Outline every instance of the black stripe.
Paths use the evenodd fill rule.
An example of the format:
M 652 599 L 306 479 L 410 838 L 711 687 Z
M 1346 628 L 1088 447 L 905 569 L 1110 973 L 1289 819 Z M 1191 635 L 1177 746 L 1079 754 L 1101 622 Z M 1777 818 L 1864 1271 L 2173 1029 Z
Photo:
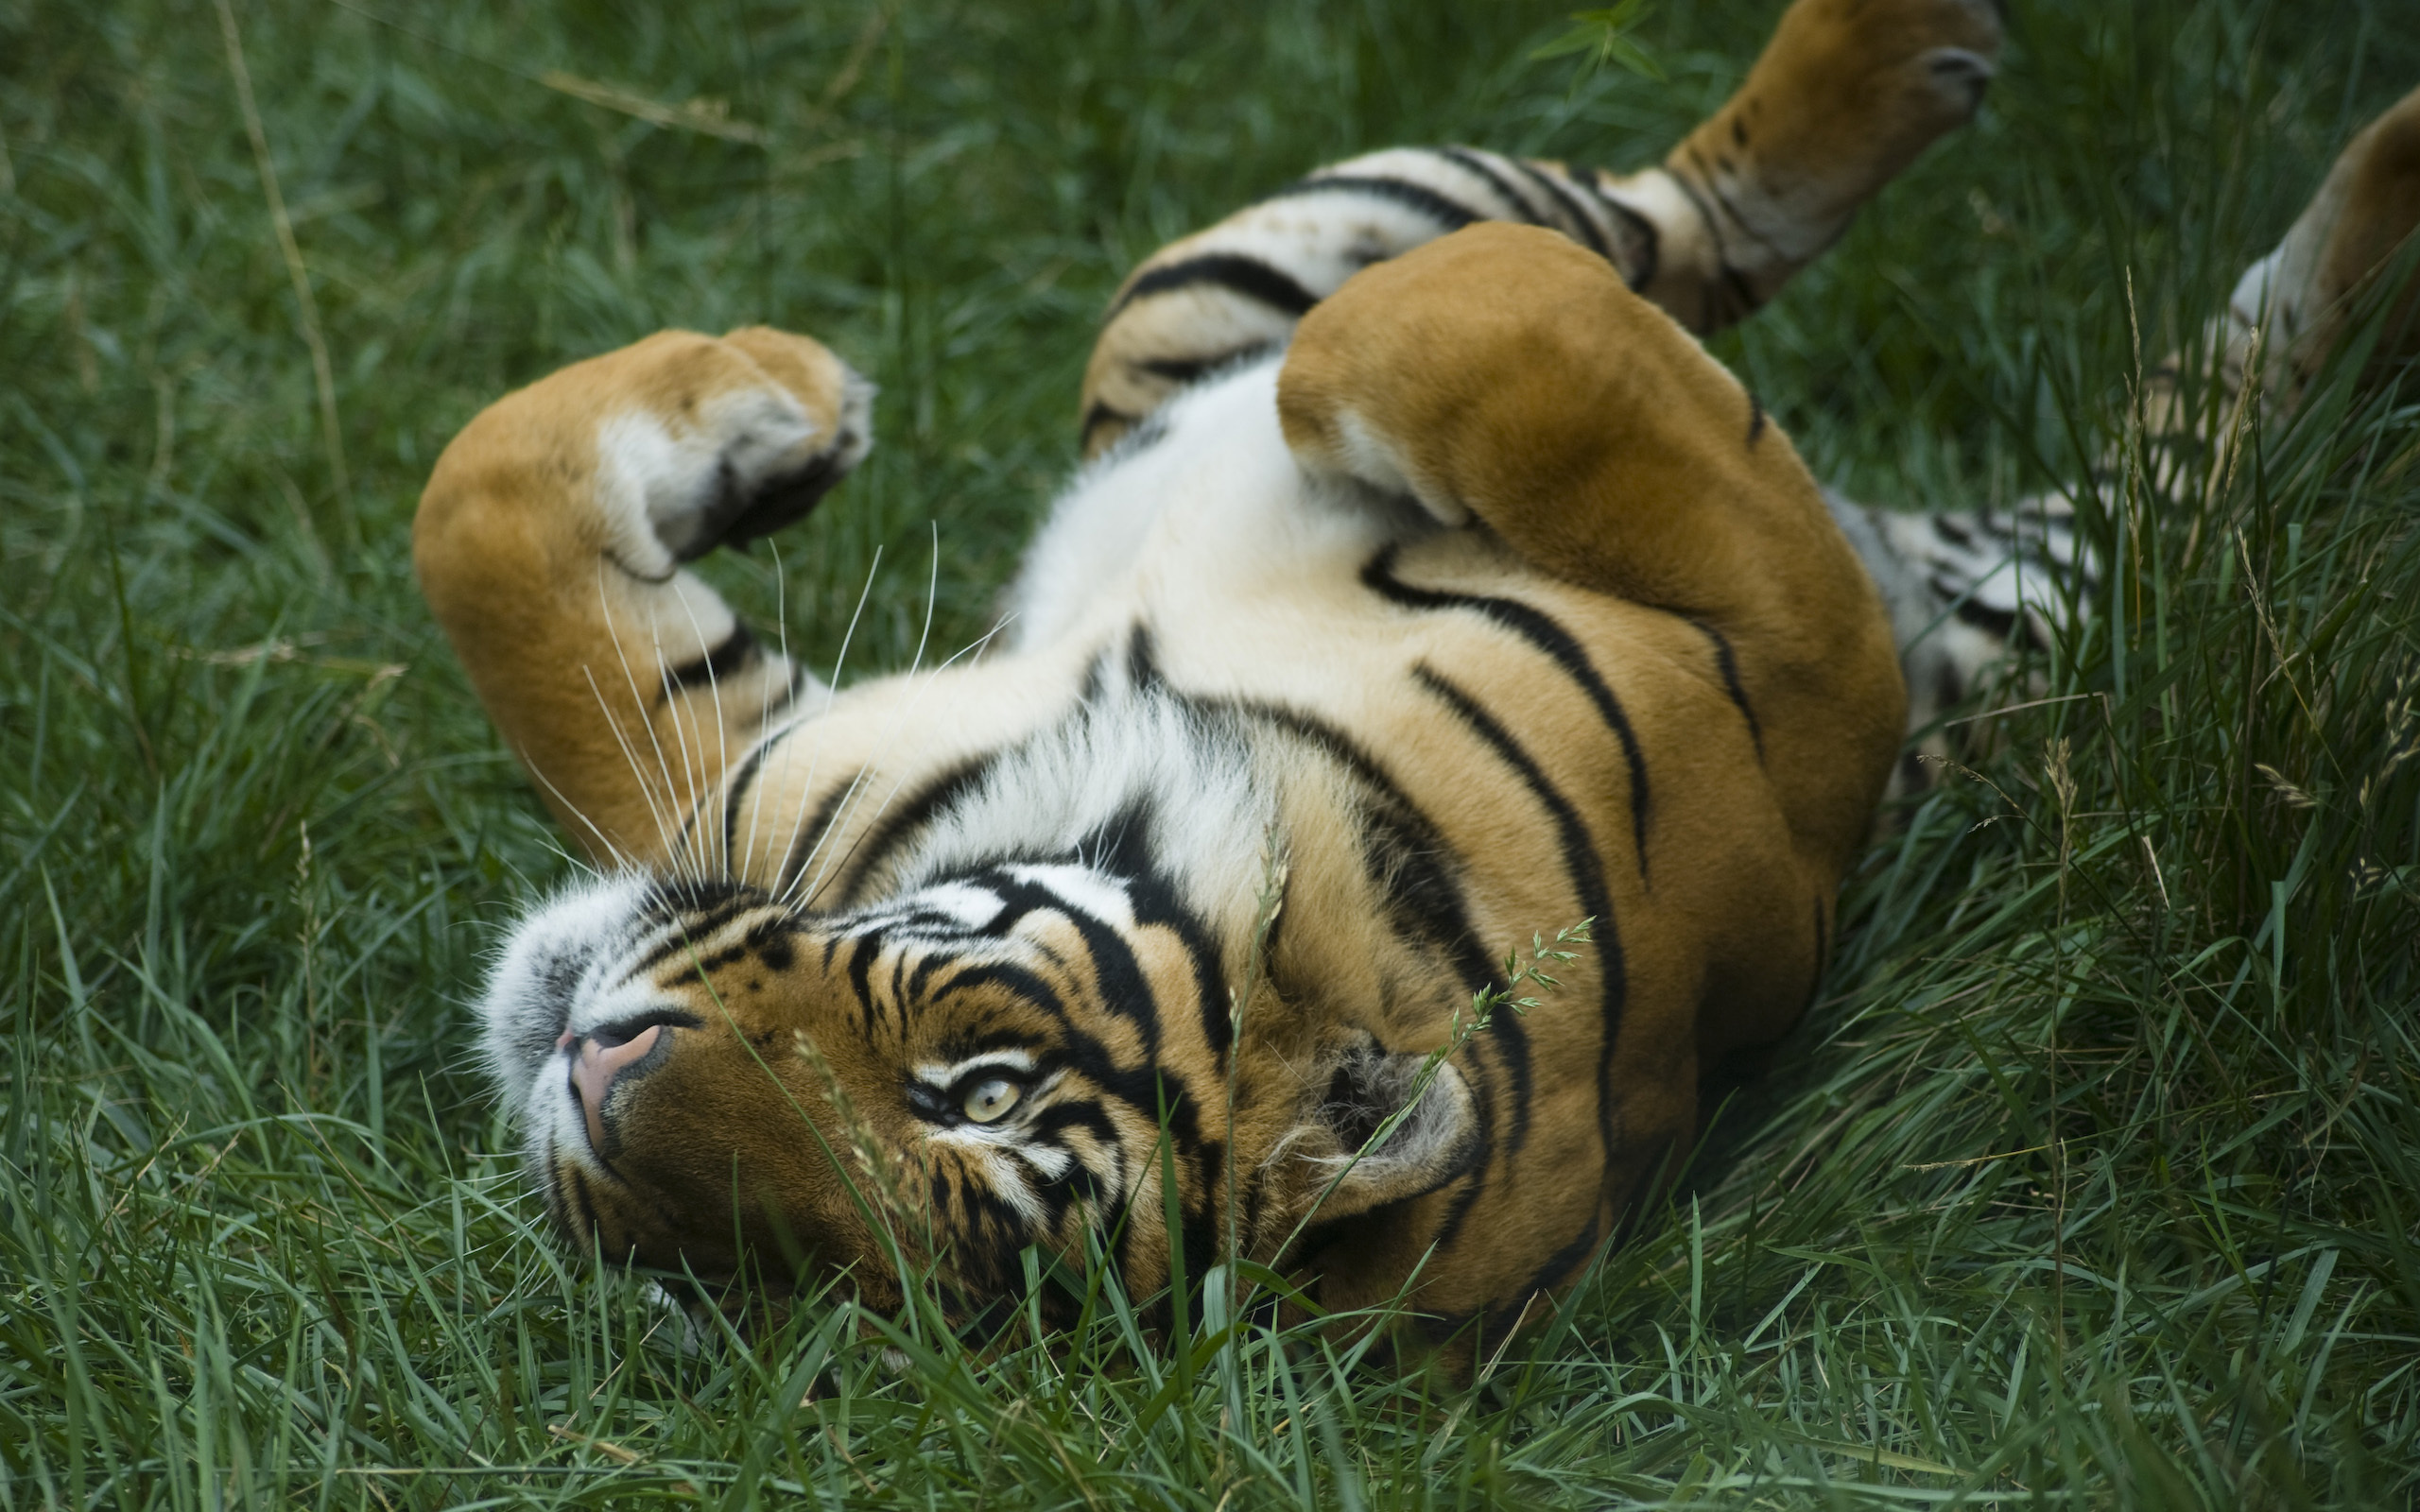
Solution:
M 1165 679 L 1157 663 L 1153 632 L 1148 624 L 1138 622 L 1132 628 L 1128 641 L 1125 670 L 1129 688 L 1137 692 L 1158 691 L 1166 689 Z
M 1471 926 L 1461 885 L 1450 867 L 1450 852 L 1423 818 L 1380 796 L 1360 816 L 1360 842 L 1364 868 L 1385 903 L 1399 934 L 1426 940 L 1443 950 L 1465 990 L 1474 994 L 1486 988 L 1495 978 L 1494 965 Z
M 1513 218 L 1531 225 L 1545 225 L 1544 221 L 1533 205 L 1475 151 L 1459 146 L 1436 149 L 1439 155 L 1456 163 L 1486 182 L 1503 201 L 1513 208 Z
M 926 998 L 926 989 L 933 975 L 940 971 L 958 962 L 959 957 L 952 953 L 953 947 L 934 945 L 925 950 L 906 984 L 906 995 L 909 1000 L 922 1001 Z
M 909 970 L 909 951 L 904 947 L 893 954 L 888 987 L 890 1003 L 904 1023 L 908 1017 L 910 997 L 905 989 Z M 913 919 L 908 921 L 911 928 Z
M 1614 1098 L 1609 1077 L 1626 1007 L 1627 990 L 1626 964 L 1601 861 L 1582 816 L 1516 740 L 1466 692 L 1422 661 L 1413 669 L 1413 679 L 1443 703 L 1512 770 L 1552 817 L 1567 872 L 1579 904 L 1593 922 L 1592 933 L 1601 963 L 1600 1018 L 1602 1026 L 1598 1069 L 1598 1115 L 1602 1160 L 1600 1180 L 1611 1177 L 1616 1143 Z
M 1601 1238 L 1610 1248 L 1624 1245 L 1648 1212 L 1644 1198 L 1664 1168 L 1676 1141 L 1668 1132 L 1654 1143 L 1651 1157 L 1642 1162 L 1627 1192 L 1615 1208 L 1611 1234 L 1607 1237 L 1600 1213 L 1577 1237 L 1546 1260 L 1513 1294 L 1516 1298 L 1485 1314 L 1492 1329 L 1508 1330 L 1517 1323 L 1532 1298 L 1545 1295 L 1572 1275 L 1599 1249 Z
M 1111 822 L 1088 841 L 1096 866 L 1126 880 L 1129 906 L 1138 927 L 1162 927 L 1175 934 L 1186 953 L 1193 977 L 1202 1038 L 1223 1068 L 1231 1045 L 1233 1026 L 1217 954 L 1207 924 L 1183 903 L 1175 882 L 1158 866 L 1148 846 L 1152 816 L 1136 811 Z
M 1676 173 L 1671 176 L 1705 217 L 1717 246 L 1722 284 L 1737 302 L 1731 318 L 1741 319 L 1760 307 L 1761 302 L 1724 246 L 1715 221 L 1700 198 Z M 1714 174 L 1705 172 L 1702 154 L 1691 152 L 1703 178 L 1704 190 L 1723 208 L 1731 223 L 1773 253 L 1781 255 L 1785 250 L 1756 232 L 1754 228 L 1737 210 L 1721 182 Z
M 623 980 L 627 982 L 650 973 L 672 958 L 691 953 L 698 941 L 711 936 L 738 917 L 764 902 L 761 897 L 750 897 L 731 902 L 689 919 L 673 919 L 666 921 L 675 926 L 668 937 L 625 971 Z
M 1588 1225 L 1572 1240 L 1545 1260 L 1518 1290 L 1519 1304 L 1509 1302 L 1490 1317 L 1490 1325 L 1498 1330 L 1509 1330 L 1533 1297 L 1549 1292 L 1584 1263 L 1598 1248 L 1603 1234 L 1600 1216 L 1593 1215 Z
M 1602 179 L 1599 179 L 1599 192 L 1606 209 L 1631 236 L 1629 246 L 1638 261 L 1638 266 L 1624 274 L 1631 284 L 1631 293 L 1637 293 L 1655 280 L 1655 273 L 1663 265 L 1663 229 L 1612 194 L 1602 194 Z
M 1937 593 L 1951 601 L 1952 612 L 1959 621 L 2003 641 L 2010 640 L 2019 617 L 2015 610 L 2003 610 L 1984 603 L 1974 596 L 1975 590 L 1971 585 L 1962 593 L 1957 591 L 1955 583 L 1945 583 L 1942 576 L 1936 574 L 1929 584 Z
M 1298 318 L 1308 311 L 1318 300 L 1288 274 L 1257 258 L 1244 254 L 1213 252 L 1147 269 L 1134 279 L 1114 303 L 1107 318 L 1111 320 L 1138 299 L 1208 284 Z
M 1095 401 L 1084 413 L 1080 427 L 1080 444 L 1089 448 L 1096 430 L 1108 424 L 1132 425 L 1136 417 L 1113 407 L 1100 401 Z
M 745 757 L 737 768 L 725 782 L 723 837 L 726 866 L 735 847 L 736 828 L 740 804 L 757 778 L 769 751 L 787 735 L 788 730 L 783 730 L 760 739 Z
M 1707 169 L 1703 152 L 1691 146 L 1690 155 L 1701 177 L 1705 193 L 1721 206 L 1731 223 L 1767 249 L 1778 255 L 1786 255 L 1786 249 L 1761 233 L 1737 209 L 1719 174 Z M 1676 173 L 1673 177 L 1687 194 L 1688 187 Z M 1732 261 L 1726 254 L 1721 260 L 1727 268 L 1732 266 Z M 1694 202 L 1696 194 L 1689 194 Z M 1726 159 L 1721 165 L 1727 168 Z M 1714 224 L 1709 216 L 1709 227 Z
M 1587 170 L 1590 187 L 1611 215 L 1630 236 L 1629 248 L 1637 258 L 1637 266 L 1625 270 L 1624 277 L 1633 292 L 1641 291 L 1654 277 L 1660 267 L 1660 230 L 1652 220 L 1610 193 L 1601 170 L 1592 167 Z
M 1766 428 L 1766 412 L 1755 395 L 1751 391 L 1748 396 L 1751 406 L 1751 416 L 1747 435 L 1747 446 L 1753 451 Z
M 786 857 L 778 877 L 781 891 L 786 891 L 797 880 L 807 861 L 811 859 L 821 839 L 833 825 L 839 808 L 856 785 L 858 778 L 835 784 L 808 820 L 792 837 L 789 852 Z
M 1389 922 L 1398 936 L 1426 942 L 1444 955 L 1466 994 L 1477 995 L 1494 983 L 1495 969 L 1471 923 L 1461 887 L 1450 866 L 1451 852 L 1418 816 L 1375 794 L 1360 816 L 1360 846 L 1364 868 L 1387 911 Z M 1527 1030 L 1518 1016 L 1508 1014 L 1495 1018 L 1494 1032 L 1512 1084 L 1511 1127 L 1499 1149 L 1507 1160 L 1520 1153 L 1529 1129 L 1532 1077 Z M 1459 1221 L 1459 1211 L 1440 1232 L 1439 1243 L 1448 1242 Z M 1465 1196 L 1475 1196 L 1479 1184 L 1474 1183 Z
M 735 620 L 731 633 L 718 644 L 692 660 L 664 670 L 657 700 L 659 706 L 668 702 L 674 695 L 712 686 L 759 659 L 762 648 L 745 623 Z
M 1024 903 L 1027 911 L 1046 910 L 1065 919 L 1077 933 L 1090 958 L 1102 1011 L 1133 1022 L 1141 1035 L 1146 1061 L 1156 1059 L 1162 1036 L 1158 1000 L 1130 943 L 1107 921 L 1042 884 L 1018 882 L 1014 895 L 1003 890 L 1004 901 L 1012 908 Z
M 888 941 L 886 932 L 877 929 L 851 938 L 852 951 L 845 974 L 859 1004 L 861 1022 L 866 1033 L 871 1036 L 875 1026 L 876 1009 L 871 980 L 873 967 Z
M 1036 973 L 1010 963 L 990 963 L 971 968 L 949 979 L 933 993 L 933 1001 L 985 986 L 997 988 L 1030 1007 L 1047 1014 L 1065 1027 L 1072 1028 L 1072 1022 L 1062 994 Z
M 856 845 L 851 872 L 838 888 L 839 899 L 856 902 L 858 890 L 890 857 L 956 801 L 967 796 L 990 772 L 998 757 L 989 752 L 954 765 L 925 783 L 897 809 L 876 822 Z
M 1426 215 L 1449 232 L 1489 217 L 1425 185 L 1401 178 L 1331 174 L 1302 180 L 1281 190 L 1261 203 L 1324 193 L 1356 193 L 1386 200 Z
M 1392 574 L 1397 548 L 1391 544 L 1366 564 L 1360 576 L 1364 584 L 1390 601 L 1412 609 L 1466 609 L 1478 611 L 1531 643 L 1582 688 L 1620 745 L 1628 769 L 1633 836 L 1637 868 L 1643 882 L 1649 875 L 1647 834 L 1651 806 L 1650 780 L 1641 746 L 1617 698 L 1599 677 L 1577 638 L 1547 614 L 1518 600 L 1420 588 L 1405 583 Z
M 1307 745 L 1350 773 L 1374 798 L 1370 815 L 1383 814 L 1394 842 L 1419 866 L 1427 859 L 1454 854 L 1440 830 L 1376 761 L 1343 731 L 1308 713 L 1281 705 L 1252 700 L 1190 697 L 1186 707 L 1205 716 L 1222 716 L 1270 727 Z M 1443 865 L 1429 861 L 1417 884 L 1419 894 L 1397 904 L 1396 891 L 1405 879 L 1371 873 L 1373 882 L 1389 902 L 1417 912 L 1469 989 L 1475 993 L 1493 981 L 1494 968 L 1470 920 L 1460 885 Z M 1512 1148 L 1517 1149 L 1528 1132 L 1532 1077 L 1527 1031 L 1515 1016 L 1497 1016 L 1492 1035 L 1499 1041 L 1512 1085 Z M 1373 865 L 1365 835 L 1365 866 Z
M 1515 158 L 1512 163 L 1530 181 L 1544 188 L 1578 229 L 1576 235 L 1593 250 L 1620 271 L 1619 266 L 1594 221 L 1577 200 L 1551 176 L 1535 164 L 1526 160 Z
M 1206 374 L 1223 370 L 1270 354 L 1273 344 L 1267 342 L 1255 342 L 1196 357 L 1157 357 L 1132 360 L 1129 366 L 1182 386 L 1191 385 Z
M 1760 722 L 1748 697 L 1741 680 L 1734 648 L 1726 637 L 1713 626 L 1694 616 L 1681 615 L 1685 620 L 1702 633 L 1711 644 L 1728 695 L 1747 724 L 1760 765 L 1765 759 Z
M 1730 258 L 1720 226 L 1711 207 L 1686 177 L 1667 168 L 1666 176 L 1698 214 L 1717 254 L 1720 286 L 1729 291 L 1737 307 L 1729 313 L 1729 320 L 1743 318 L 1758 306 L 1754 294 Z M 1717 318 L 1721 312 L 1715 302 L 1716 286 L 1709 285 L 1703 300 L 1699 335 L 1705 335 L 1730 321 Z

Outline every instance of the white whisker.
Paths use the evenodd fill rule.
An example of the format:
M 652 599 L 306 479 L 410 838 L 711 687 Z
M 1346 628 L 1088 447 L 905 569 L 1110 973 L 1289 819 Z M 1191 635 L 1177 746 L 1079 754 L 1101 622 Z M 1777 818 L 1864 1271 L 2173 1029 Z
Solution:
M 856 794 L 896 731 L 901 715 L 894 715 L 892 722 L 876 745 L 871 759 L 861 769 L 834 810 L 834 818 L 826 827 L 824 835 L 818 836 L 814 850 L 802 862 L 796 878 L 803 879 L 807 867 L 823 849 L 826 838 L 841 832 L 844 818 L 853 812 Z M 936 521 L 930 524 L 932 539 L 932 555 L 928 576 L 927 605 L 918 644 L 904 677 L 912 678 L 919 669 L 927 644 L 938 595 L 938 576 L 939 556 L 938 524 Z M 816 885 L 805 892 L 804 900 L 810 902 L 821 885 L 822 876 L 820 872 Z M 790 889 L 785 888 L 785 900 Z M 882 810 L 876 809 L 877 818 Z
M 635 750 L 616 720 L 594 676 L 593 669 L 583 662 L 581 670 L 598 708 L 625 758 L 626 763 L 637 782 L 639 794 L 656 828 L 660 846 L 665 838 L 665 818 L 659 809 L 656 798 L 640 768 Z
M 651 718 L 647 716 L 647 700 L 640 695 L 621 638 L 620 631 L 605 592 L 604 562 L 600 557 L 597 566 L 597 589 L 601 614 L 640 719 L 645 723 L 664 782 L 664 799 L 668 803 L 674 795 L 672 778 Z M 607 716 L 609 727 L 615 729 L 617 742 L 622 744 L 634 778 L 640 782 L 643 794 L 648 793 L 648 782 L 628 741 L 624 739 L 591 674 L 590 684 Z M 666 828 L 664 814 L 649 794 L 648 806 L 657 827 L 659 847 L 667 862 L 677 864 L 673 837 Z
M 979 650 L 1008 627 L 1013 616 L 1005 618 L 983 635 L 953 655 L 927 674 L 922 686 L 894 714 L 874 747 L 875 760 L 888 747 L 903 722 L 921 708 L 931 688 L 939 682 L 941 676 L 960 660 Z M 824 850 L 826 839 L 843 830 L 845 820 L 854 814 L 855 808 L 844 800 L 844 806 L 838 811 L 808 859 Z M 803 895 L 802 903 L 811 905 L 838 860 L 827 857 L 814 883 Z M 878 820 L 907 782 L 904 772 L 887 794 L 868 822 Z M 860 772 L 860 779 L 873 768 L 871 761 Z M 785 889 L 785 901 L 789 889 Z
M 901 676 L 911 679 L 919 669 L 927 645 L 938 595 L 938 575 L 939 558 L 938 526 L 936 522 L 932 526 L 932 555 L 928 576 L 927 605 L 918 643 L 909 666 Z M 853 811 L 856 796 L 873 767 L 871 762 L 862 767 L 843 794 L 840 803 L 835 806 L 833 821 L 826 827 L 825 834 L 818 837 L 815 848 L 802 862 L 795 881 L 804 877 L 807 864 L 813 862 L 822 850 L 826 838 L 840 832 L 843 818 Z M 873 761 L 878 762 L 880 754 L 888 747 L 904 713 L 895 714 L 881 740 L 876 743 Z M 811 887 L 804 896 L 810 902 L 817 890 Z M 783 896 L 786 900 L 791 889 L 786 886 Z M 819 874 L 817 888 L 821 885 L 821 878 Z
M 633 862 L 602 828 L 598 825 L 553 782 L 526 751 L 516 752 L 525 769 L 559 801 L 563 811 L 594 834 L 617 869 L 632 869 Z M 600 876 L 604 874 L 585 858 L 569 851 L 558 844 L 552 844 L 549 836 L 550 847 L 560 855 Z
M 839 689 L 847 657 L 879 571 L 883 548 L 877 545 L 834 664 L 821 713 L 827 713 Z M 806 799 L 812 791 L 821 751 L 821 734 L 820 730 L 808 755 L 808 768 L 804 782 L 799 785 L 793 816 L 784 845 L 784 860 L 774 872 L 777 882 L 788 866 L 787 853 L 794 849 L 806 816 Z M 789 736 L 800 723 L 813 720 L 816 714 L 784 727 L 773 738 L 783 740 L 783 770 L 786 778 L 790 766 Z M 786 900 L 791 888 L 786 883 L 779 890 L 780 897 Z
M 706 873 L 688 844 L 687 837 L 699 809 L 698 773 L 692 756 L 690 731 L 683 730 L 681 699 L 673 696 L 666 677 L 666 660 L 662 646 L 660 604 L 651 600 L 647 609 L 654 680 L 670 721 L 675 748 L 683 759 L 681 792 L 685 795 L 687 818 L 666 844 L 676 863 L 691 880 L 706 881 Z M 642 717 L 648 718 L 651 732 L 657 721 L 644 712 L 648 706 L 642 701 Z M 701 761 L 703 752 L 698 751 L 697 760 Z
M 789 661 L 786 627 L 786 574 L 777 543 L 769 543 L 776 592 L 776 627 L 779 660 L 787 670 L 788 691 L 784 699 L 786 716 L 795 702 L 796 680 L 800 670 Z M 762 789 L 766 775 L 760 771 L 751 800 L 746 849 L 736 873 L 743 880 L 752 873 L 756 838 L 756 826 L 762 810 Z M 771 699 L 765 700 L 760 706 L 759 730 L 752 751 L 764 749 L 771 723 Z
M 721 703 L 718 677 L 714 666 L 714 649 L 705 645 L 705 635 L 684 595 L 681 601 L 700 646 L 700 656 L 706 668 L 717 745 L 717 771 L 706 786 L 706 799 L 714 797 L 728 781 L 731 770 L 727 746 L 727 716 Z M 693 808 L 690 821 L 683 833 L 695 835 L 701 827 L 711 833 L 703 843 L 709 851 L 720 842 L 721 825 L 710 821 L 707 802 L 702 799 Z M 724 875 L 730 875 L 730 859 L 726 847 L 718 862 Z M 733 619 L 735 636 L 739 633 L 741 623 L 735 612 Z M 704 756 L 701 744 L 699 756 L 701 764 Z

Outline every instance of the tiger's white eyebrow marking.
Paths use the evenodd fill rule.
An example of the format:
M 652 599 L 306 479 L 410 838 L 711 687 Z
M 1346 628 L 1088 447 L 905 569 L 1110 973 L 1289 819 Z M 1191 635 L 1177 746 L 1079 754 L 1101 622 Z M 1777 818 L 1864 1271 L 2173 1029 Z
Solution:
M 914 1068 L 914 1074 L 920 1082 L 935 1090 L 945 1091 L 967 1075 L 981 1070 L 996 1068 L 1029 1075 L 1038 1062 L 1030 1053 L 1021 1050 L 1008 1049 L 989 1052 L 953 1063 L 925 1062 Z

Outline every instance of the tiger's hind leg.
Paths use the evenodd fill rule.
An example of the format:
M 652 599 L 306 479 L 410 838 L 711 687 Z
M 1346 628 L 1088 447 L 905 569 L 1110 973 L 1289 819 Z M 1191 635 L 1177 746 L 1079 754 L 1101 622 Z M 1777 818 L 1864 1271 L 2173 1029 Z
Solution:
M 1592 591 L 1686 616 L 1720 636 L 1737 696 L 1757 713 L 1762 750 L 1800 857 L 1829 886 L 1861 840 L 1902 732 L 1903 698 L 1889 627 L 1862 565 L 1836 528 L 1796 452 L 1736 380 L 1674 323 L 1574 243 L 1538 229 L 1479 224 L 1359 275 L 1303 321 L 1279 376 L 1278 405 L 1286 440 L 1304 468 L 1413 498 L 1447 525 L 1481 522 L 1536 570 Z
M 1619 181 L 1612 192 L 1634 198 L 1664 227 L 1657 264 L 1631 283 L 1701 336 L 1747 317 L 1843 233 L 1860 207 L 1939 137 L 1972 118 L 1994 74 L 2002 33 L 1996 0 L 1800 0 L 1787 11 L 1751 73 L 1722 108 L 1693 130 L 1656 168 Z
M 1908 732 L 1913 743 L 1893 776 L 1893 797 L 1928 787 L 1938 762 L 1953 754 L 1942 721 L 2011 662 L 2012 649 L 2043 645 L 2067 627 L 2100 590 L 2100 560 L 2078 531 L 2073 502 L 2057 494 L 2028 496 L 2008 508 L 1917 512 L 1864 507 L 1827 488 L 1824 501 L 1874 580 L 1889 614 L 1908 692 Z
M 2190 486 L 2187 470 L 2210 454 L 2207 438 L 2235 421 L 2246 385 L 2256 385 L 2273 405 L 2290 411 L 2338 347 L 2365 334 L 2374 335 L 2364 377 L 2420 353 L 2420 253 L 2411 243 L 2420 221 L 2420 90 L 2413 91 L 2354 137 L 2276 249 L 2245 270 L 2224 310 L 2187 349 L 2148 373 L 2142 402 L 2147 481 L 2154 494 Z M 2011 646 L 2040 643 L 2067 625 L 2100 592 L 2100 563 L 2076 530 L 2074 504 L 2053 492 L 2019 500 L 2012 508 L 1907 513 L 1862 507 L 1834 494 L 1826 499 L 1876 581 L 1892 613 L 1910 695 L 1910 730 L 1919 742 L 1893 782 L 1903 791 L 1927 782 L 1923 759 L 1951 752 L 1938 721 L 2007 664 Z
M 1461 147 L 1389 149 L 1323 168 L 1204 231 L 1167 245 L 1137 266 L 1118 292 L 1087 370 L 1081 402 L 1082 447 L 1087 457 L 1103 452 L 1174 393 L 1222 367 L 1285 344 L 1302 316 L 1359 270 L 1477 221 L 1504 220 L 1550 228 L 1606 259 L 1628 284 L 1702 336 L 1751 314 L 1843 232 L 1858 208 L 1936 138 L 1970 119 L 1994 71 L 2001 29 L 1989 0 L 1795 0 L 1739 90 L 1656 165 L 1623 177 Z
M 2219 379 L 2219 397 L 2230 402 L 2247 382 L 2256 382 L 2270 397 L 2290 405 L 2338 346 L 2352 335 L 2351 323 L 2366 309 L 2379 324 L 2369 369 L 2420 353 L 2420 271 L 2405 255 L 2416 225 L 2420 227 L 2420 89 L 2415 89 L 2353 137 L 2276 249 L 2244 271 L 2224 312 L 2203 336 L 2204 370 Z M 2191 432 L 2197 418 L 2179 388 L 2180 365 L 2172 359 L 2152 375 L 2146 404 L 2146 429 L 2152 435 Z

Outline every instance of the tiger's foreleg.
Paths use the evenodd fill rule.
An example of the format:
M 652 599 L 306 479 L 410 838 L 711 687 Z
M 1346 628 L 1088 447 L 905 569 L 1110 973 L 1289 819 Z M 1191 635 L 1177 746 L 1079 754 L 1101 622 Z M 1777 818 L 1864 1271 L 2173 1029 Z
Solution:
M 719 338 L 671 331 L 567 368 L 487 407 L 450 443 L 432 472 L 414 523 L 414 558 L 423 589 L 491 716 L 565 826 L 596 859 L 720 868 L 721 856 L 687 854 L 684 823 L 724 771 L 809 685 L 801 668 L 755 640 L 713 590 L 682 566 L 722 543 L 743 542 L 800 519 L 867 451 L 870 387 L 816 342 L 753 327 Z M 707 825 L 697 844 L 714 846 L 718 827 Z
M 1548 227 L 1605 258 L 1629 284 L 1702 335 L 1754 311 L 1844 231 L 1859 206 L 1939 136 L 1970 119 L 1994 71 L 2001 29 L 1988 0 L 1796 0 L 1733 98 L 1653 167 L 1621 177 L 1462 147 L 1390 149 L 1325 167 L 1208 229 L 1165 247 L 1135 268 L 1119 291 L 1087 370 L 1082 399 L 1082 444 L 1087 456 L 1103 451 L 1171 395 L 1215 369 L 1285 343 L 1298 318 L 1360 269 L 1477 221 L 1504 220 Z
M 1480 521 L 1540 570 L 1600 593 L 1685 614 L 1718 629 L 1737 650 L 1737 674 L 1762 721 L 1765 755 L 1801 854 L 1829 886 L 1860 842 L 1900 736 L 1904 699 L 1888 623 L 1866 576 L 1796 454 L 1737 381 L 1666 315 L 1629 290 L 1607 264 L 1565 239 L 1533 228 L 1473 226 L 1356 278 L 1302 322 L 1279 379 L 1279 411 L 1287 440 L 1305 467 L 1415 498 L 1445 524 Z

